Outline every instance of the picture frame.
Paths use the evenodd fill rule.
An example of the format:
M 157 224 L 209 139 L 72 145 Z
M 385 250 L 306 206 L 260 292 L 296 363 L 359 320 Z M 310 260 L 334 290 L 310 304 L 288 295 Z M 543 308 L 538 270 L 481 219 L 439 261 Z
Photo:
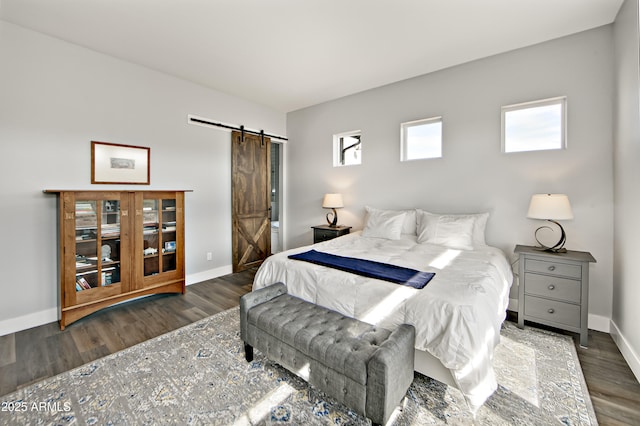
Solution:
M 129 184 L 150 185 L 150 148 L 130 145 L 117 144 L 104 142 L 91 141 L 91 184 Z

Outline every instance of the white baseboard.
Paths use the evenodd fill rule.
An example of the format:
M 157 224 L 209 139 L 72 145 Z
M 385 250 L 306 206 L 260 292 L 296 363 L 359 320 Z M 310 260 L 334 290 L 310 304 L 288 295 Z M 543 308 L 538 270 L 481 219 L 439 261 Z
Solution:
M 592 314 L 588 314 L 588 328 L 594 330 L 606 333 L 610 333 L 611 327 L 611 319 L 603 316 Z
M 56 307 L 10 319 L 0 321 L 0 336 L 6 335 L 49 323 L 58 321 L 58 308 Z M 186 285 L 192 284 L 232 273 L 232 265 L 225 266 L 193 274 L 186 275 Z
M 193 274 L 188 274 L 186 277 L 186 286 L 193 284 L 215 278 L 232 273 L 232 264 L 224 266 L 209 270 L 200 272 Z
M 52 308 L 18 317 L 0 321 L 0 336 L 2 336 L 42 325 L 58 321 L 58 308 Z
M 640 381 L 640 357 L 629 344 L 613 320 L 611 320 L 611 335 L 614 341 L 618 347 L 624 358 L 627 362 L 635 376 L 638 381 Z

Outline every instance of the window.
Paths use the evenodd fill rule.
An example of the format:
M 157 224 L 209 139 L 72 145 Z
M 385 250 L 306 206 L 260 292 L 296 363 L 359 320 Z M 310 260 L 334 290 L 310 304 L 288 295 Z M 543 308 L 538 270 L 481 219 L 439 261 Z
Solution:
M 502 150 L 507 153 L 528 151 L 565 149 L 566 145 L 566 96 L 502 107 Z
M 358 130 L 334 135 L 334 166 L 358 165 L 361 164 L 362 154 L 362 149 L 361 132 Z
M 407 161 L 420 159 L 437 158 L 442 157 L 442 116 L 432 118 L 408 122 L 401 124 L 401 161 Z

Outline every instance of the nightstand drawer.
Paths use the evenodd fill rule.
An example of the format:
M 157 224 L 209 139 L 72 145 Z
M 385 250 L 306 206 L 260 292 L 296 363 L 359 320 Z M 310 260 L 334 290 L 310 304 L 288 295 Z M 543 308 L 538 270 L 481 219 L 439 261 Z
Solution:
M 581 326 L 580 306 L 532 296 L 525 296 L 525 317 L 534 317 L 545 321 L 577 328 Z
M 579 265 L 556 262 L 526 259 L 525 264 L 525 271 L 537 272 L 579 279 L 581 278 L 581 266 Z
M 336 238 L 337 233 L 335 231 L 331 231 L 319 229 L 314 230 L 314 241 L 316 242 L 320 242 Z
M 313 226 L 314 240 L 314 244 L 330 240 L 350 233 L 351 226 L 339 226 L 333 227 L 325 225 L 318 226 Z
M 526 285 L 525 293 L 566 301 L 573 302 L 579 304 L 581 300 L 581 281 L 577 280 L 562 278 L 546 275 L 536 274 L 527 272 L 525 275 Z

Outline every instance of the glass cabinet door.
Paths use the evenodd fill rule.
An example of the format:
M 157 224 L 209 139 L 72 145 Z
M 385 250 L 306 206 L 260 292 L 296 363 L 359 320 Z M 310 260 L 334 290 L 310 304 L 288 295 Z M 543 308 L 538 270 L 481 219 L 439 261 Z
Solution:
M 159 217 L 160 213 L 158 207 L 159 204 L 157 199 L 143 199 L 143 243 L 144 265 L 144 276 L 157 275 L 160 270 L 160 262 L 158 252 L 161 240 L 159 232 Z
M 161 221 L 162 227 L 162 244 L 161 249 L 163 254 L 162 257 L 162 272 L 175 271 L 176 269 L 176 199 L 162 199 Z
M 106 200 L 101 202 L 102 211 L 101 220 L 100 254 L 99 261 L 101 273 L 101 286 L 108 286 L 120 282 L 120 257 L 121 253 L 120 240 L 121 229 L 120 222 L 121 213 L 120 208 L 120 204 L 118 200 Z
M 76 243 L 75 288 L 77 292 L 108 286 L 120 282 L 120 200 L 115 199 L 111 200 L 75 200 L 75 235 Z
M 159 198 L 150 198 L 148 197 L 143 199 L 143 239 L 144 261 L 144 276 L 149 276 L 176 270 L 176 198 L 168 198 L 158 195 Z

